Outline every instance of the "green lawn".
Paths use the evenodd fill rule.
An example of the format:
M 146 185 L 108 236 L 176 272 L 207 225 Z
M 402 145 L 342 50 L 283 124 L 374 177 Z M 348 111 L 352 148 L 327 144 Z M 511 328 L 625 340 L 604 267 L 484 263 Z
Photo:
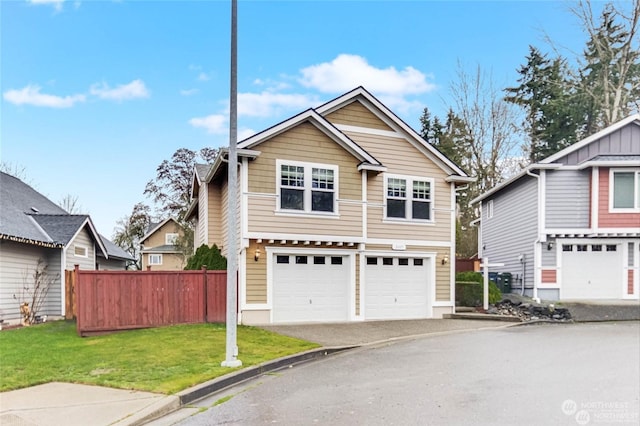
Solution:
M 214 324 L 185 325 L 130 331 L 91 337 L 79 337 L 76 333 L 75 322 L 58 321 L 29 327 L 0 331 L 0 392 L 53 381 L 81 383 L 170 394 L 234 371 L 219 365 L 225 358 L 226 331 L 224 325 Z M 255 327 L 237 326 L 239 355 L 244 367 L 318 347 L 316 344 L 276 334 Z

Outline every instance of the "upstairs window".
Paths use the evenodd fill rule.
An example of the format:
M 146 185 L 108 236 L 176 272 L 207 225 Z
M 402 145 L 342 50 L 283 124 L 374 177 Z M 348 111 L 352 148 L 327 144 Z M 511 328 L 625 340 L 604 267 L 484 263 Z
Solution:
M 401 219 L 417 221 L 432 221 L 432 209 L 433 211 L 432 193 L 433 181 L 430 179 L 417 178 L 400 176 L 388 176 L 386 179 L 386 217 L 390 219 Z
M 312 213 L 335 213 L 338 168 L 334 166 L 306 163 L 282 162 L 278 160 L 278 180 L 280 200 L 279 205 L 280 210 L 285 210 Z
M 611 203 L 612 210 L 617 210 L 631 212 L 640 212 L 640 171 L 628 171 L 612 171 L 611 178 L 612 183 L 610 192 L 612 200 Z
M 175 245 L 178 239 L 178 234 L 176 233 L 166 233 L 165 236 L 165 244 L 168 245 Z

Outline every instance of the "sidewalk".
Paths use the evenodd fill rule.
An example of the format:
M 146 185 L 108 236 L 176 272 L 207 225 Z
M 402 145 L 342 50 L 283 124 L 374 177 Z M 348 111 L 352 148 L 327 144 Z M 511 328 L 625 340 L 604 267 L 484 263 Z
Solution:
M 357 347 L 425 336 L 513 326 L 515 323 L 474 319 L 426 319 L 422 320 L 373 321 L 352 323 L 326 324 L 275 325 L 262 327 L 268 330 L 322 344 L 322 348 L 283 358 L 231 372 L 227 375 L 185 390 L 170 396 L 150 393 L 65 383 L 50 383 L 0 394 L 0 425 L 5 426 L 57 426 L 112 425 L 121 426 L 142 425 L 165 416 L 161 420 L 153 421 L 154 426 L 169 425 L 198 411 L 199 407 L 192 403 L 210 395 L 268 372 L 290 367 L 310 360 L 322 358 L 337 352 Z M 619 306 L 597 305 L 590 304 L 587 308 L 589 316 L 613 320 L 638 319 L 636 305 L 618 312 Z

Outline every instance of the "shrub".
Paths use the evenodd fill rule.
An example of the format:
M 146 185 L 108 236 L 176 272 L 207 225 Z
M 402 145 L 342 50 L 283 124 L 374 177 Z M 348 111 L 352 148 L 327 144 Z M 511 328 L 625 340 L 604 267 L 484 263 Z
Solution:
M 185 270 L 198 270 L 205 266 L 209 270 L 227 270 L 227 259 L 222 255 L 220 250 L 215 244 L 210 247 L 204 244 L 203 243 L 188 260 Z
M 462 272 L 456 274 L 456 305 L 461 306 L 470 306 L 474 307 L 478 306 L 482 306 L 483 296 L 483 275 L 478 272 Z M 495 282 L 489 280 L 489 303 L 494 304 L 500 301 L 502 297 L 502 295 Z

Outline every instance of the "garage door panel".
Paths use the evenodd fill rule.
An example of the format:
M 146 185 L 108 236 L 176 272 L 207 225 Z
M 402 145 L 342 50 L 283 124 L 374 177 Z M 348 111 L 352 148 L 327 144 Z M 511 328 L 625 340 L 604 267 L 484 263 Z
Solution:
M 349 293 L 350 273 L 348 256 L 332 256 L 340 258 L 341 264 L 332 264 L 331 256 L 312 255 L 290 255 L 288 264 L 273 262 L 273 289 L 272 322 L 345 321 L 349 319 Z M 299 256 L 305 256 L 307 263 L 300 263 L 305 261 Z M 317 257 L 323 259 L 313 259 Z
M 399 258 L 377 257 L 377 261 L 367 260 L 365 268 L 365 319 L 399 319 L 422 318 L 429 317 L 429 279 L 428 268 L 426 259 L 421 262 L 413 262 L 411 258 Z
M 562 244 L 562 279 L 561 290 L 563 299 L 609 299 L 622 297 L 622 282 L 623 278 L 622 257 L 622 251 L 620 245 L 614 244 Z

